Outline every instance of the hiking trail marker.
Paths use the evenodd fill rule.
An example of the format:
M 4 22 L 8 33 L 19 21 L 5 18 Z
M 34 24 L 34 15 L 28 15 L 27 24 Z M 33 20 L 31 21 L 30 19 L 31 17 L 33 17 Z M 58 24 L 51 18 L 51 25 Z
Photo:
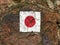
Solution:
M 20 26 L 19 24 L 20 28 L 20 32 L 40 32 L 41 24 L 41 12 L 31 11 L 20 11 L 19 15 L 20 17 Z

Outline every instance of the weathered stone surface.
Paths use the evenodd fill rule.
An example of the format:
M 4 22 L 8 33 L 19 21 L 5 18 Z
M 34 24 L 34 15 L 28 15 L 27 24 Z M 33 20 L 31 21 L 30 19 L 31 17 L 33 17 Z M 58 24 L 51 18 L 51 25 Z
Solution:
M 0 0 L 0 45 L 60 45 L 60 2 L 59 4 L 60 1 L 58 0 L 47 0 L 49 1 L 45 0 Z M 41 11 L 41 19 L 42 17 L 41 22 L 41 32 L 39 33 L 20 33 L 19 30 L 19 11 L 22 11 L 20 10 L 25 11 L 32 11 L 30 10 L 35 11 Z M 50 1 L 49 3 L 47 2 Z M 51 6 L 52 3 L 52 8 Z M 50 3 L 51 1 L 51 5 Z

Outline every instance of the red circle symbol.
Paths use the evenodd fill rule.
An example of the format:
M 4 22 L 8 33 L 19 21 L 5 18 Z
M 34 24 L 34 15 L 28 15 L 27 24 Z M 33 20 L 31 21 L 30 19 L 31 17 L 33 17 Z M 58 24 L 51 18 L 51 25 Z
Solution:
M 26 20 L 24 21 L 26 26 L 29 27 L 33 27 L 34 26 L 36 22 L 34 17 L 32 16 L 28 16 L 24 19 Z

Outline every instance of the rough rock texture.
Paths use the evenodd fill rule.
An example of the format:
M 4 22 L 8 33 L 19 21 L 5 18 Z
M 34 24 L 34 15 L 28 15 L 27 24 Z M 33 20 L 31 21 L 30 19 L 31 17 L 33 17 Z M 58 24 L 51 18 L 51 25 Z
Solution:
M 0 45 L 60 45 L 60 0 L 0 0 Z M 30 10 L 35 11 L 41 11 L 41 32 L 39 33 L 32 33 L 34 32 L 28 33 L 20 33 L 19 30 L 19 11 L 22 11 L 20 10 L 27 11 L 32 11 Z

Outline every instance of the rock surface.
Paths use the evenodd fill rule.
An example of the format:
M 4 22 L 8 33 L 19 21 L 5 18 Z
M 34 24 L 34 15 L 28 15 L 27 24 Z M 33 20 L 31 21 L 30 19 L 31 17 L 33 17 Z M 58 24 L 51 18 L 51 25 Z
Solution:
M 56 0 L 47 0 L 49 1 L 45 0 L 0 0 L 0 45 L 59 45 L 60 43 L 60 2 L 59 4 L 60 1 L 58 0 L 54 1 Z M 31 11 L 41 11 L 41 19 L 42 17 L 41 22 L 41 32 L 39 33 L 32 33 L 34 32 L 28 33 L 20 33 L 19 30 L 19 11 L 22 11 L 20 10 L 27 11 L 25 10 L 29 11 L 33 10 Z M 51 5 L 50 3 L 51 1 Z M 51 6 L 52 4 L 52 8 Z

